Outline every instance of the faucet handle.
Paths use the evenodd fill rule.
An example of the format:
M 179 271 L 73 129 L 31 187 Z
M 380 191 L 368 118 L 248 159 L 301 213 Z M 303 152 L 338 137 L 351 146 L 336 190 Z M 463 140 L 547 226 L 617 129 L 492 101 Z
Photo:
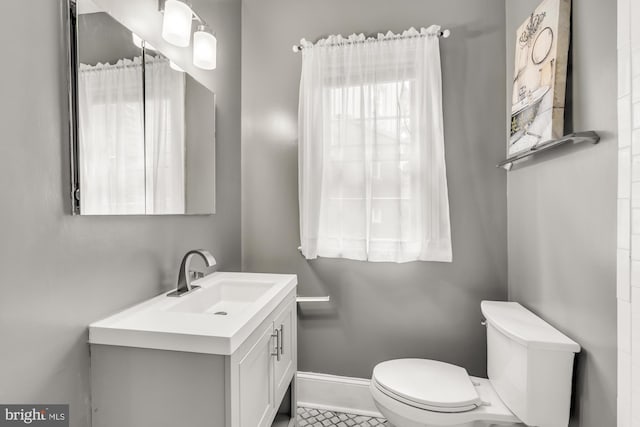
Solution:
M 192 270 L 189 271 L 189 273 L 192 281 L 193 280 L 197 280 L 203 278 L 205 275 L 205 273 L 200 271 Z

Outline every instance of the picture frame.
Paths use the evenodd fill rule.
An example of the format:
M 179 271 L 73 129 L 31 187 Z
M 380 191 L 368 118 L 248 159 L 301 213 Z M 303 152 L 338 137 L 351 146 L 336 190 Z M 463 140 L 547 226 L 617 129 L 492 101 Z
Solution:
M 517 30 L 516 49 L 514 60 L 513 88 L 508 147 L 507 151 L 509 156 L 530 150 L 541 143 L 560 138 L 564 135 L 564 120 L 567 71 L 571 26 L 571 0 L 544 0 Z

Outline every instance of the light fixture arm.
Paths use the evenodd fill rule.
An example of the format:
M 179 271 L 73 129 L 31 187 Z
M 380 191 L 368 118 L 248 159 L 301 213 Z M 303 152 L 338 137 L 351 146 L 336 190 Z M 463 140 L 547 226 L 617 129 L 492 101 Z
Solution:
M 199 15 L 198 15 L 196 11 L 192 9 L 194 17 L 195 18 L 193 19 L 198 21 L 200 26 L 208 27 L 206 26 L 208 26 L 204 19 Z

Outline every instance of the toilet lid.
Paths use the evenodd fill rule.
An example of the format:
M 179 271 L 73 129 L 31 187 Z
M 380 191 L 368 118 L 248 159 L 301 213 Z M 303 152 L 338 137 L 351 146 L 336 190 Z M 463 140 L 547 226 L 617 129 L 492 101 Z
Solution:
M 428 410 L 442 412 L 461 412 L 473 410 L 481 405 L 481 400 L 466 370 L 457 366 L 442 362 L 424 359 L 400 359 L 380 363 L 373 370 L 373 382 L 380 391 L 397 400 L 415 407 Z

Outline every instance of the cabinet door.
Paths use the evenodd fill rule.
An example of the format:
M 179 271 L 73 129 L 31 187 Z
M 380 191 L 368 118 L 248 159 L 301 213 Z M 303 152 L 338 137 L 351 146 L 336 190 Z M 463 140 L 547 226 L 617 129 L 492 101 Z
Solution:
M 274 324 L 274 329 L 279 330 L 280 340 L 280 361 L 276 360 L 274 369 L 275 393 L 275 398 L 278 403 L 286 391 L 295 372 L 297 360 L 296 354 L 297 350 L 296 345 L 297 341 L 296 320 L 296 306 L 295 302 L 286 307 L 275 319 Z
M 273 363 L 276 340 L 272 338 L 273 326 L 270 322 L 265 328 L 256 343 L 241 360 L 238 365 L 239 379 L 240 404 L 239 409 L 240 427 L 267 427 L 275 410 L 273 379 Z

